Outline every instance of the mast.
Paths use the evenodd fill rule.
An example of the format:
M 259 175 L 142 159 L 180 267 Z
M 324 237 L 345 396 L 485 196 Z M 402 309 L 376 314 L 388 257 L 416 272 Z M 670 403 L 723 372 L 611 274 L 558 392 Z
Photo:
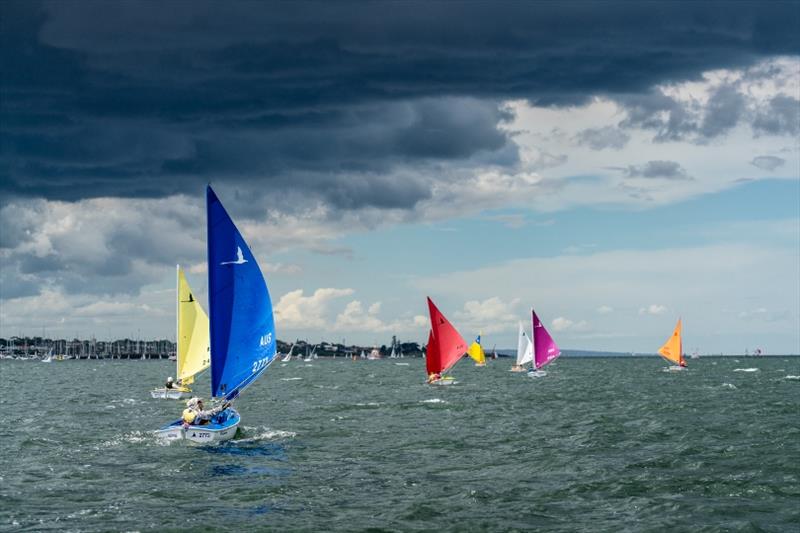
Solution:
M 180 362 L 179 360 L 180 348 L 180 299 L 181 298 L 180 291 L 180 265 L 176 263 L 176 336 L 176 375 L 175 379 L 181 379 L 178 375 Z

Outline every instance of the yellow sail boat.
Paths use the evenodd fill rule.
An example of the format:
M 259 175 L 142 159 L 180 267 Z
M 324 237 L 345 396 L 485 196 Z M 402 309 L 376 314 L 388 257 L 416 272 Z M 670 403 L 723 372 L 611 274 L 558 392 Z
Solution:
M 673 333 L 663 346 L 657 351 L 664 359 L 673 364 L 664 371 L 679 371 L 684 370 L 687 366 L 683 357 L 682 342 L 682 326 L 681 319 L 679 318 Z
M 153 398 L 165 398 L 178 399 L 192 392 L 189 386 L 194 382 L 195 376 L 210 366 L 210 352 L 209 321 L 208 317 L 199 303 L 194 297 L 183 271 L 178 264 L 177 274 L 177 381 L 169 387 L 164 387 L 156 389 L 151 392 Z
M 482 367 L 486 366 L 485 360 L 485 354 L 481 344 L 481 334 L 479 334 L 475 341 L 470 345 L 467 352 L 469 356 L 475 361 L 475 366 Z

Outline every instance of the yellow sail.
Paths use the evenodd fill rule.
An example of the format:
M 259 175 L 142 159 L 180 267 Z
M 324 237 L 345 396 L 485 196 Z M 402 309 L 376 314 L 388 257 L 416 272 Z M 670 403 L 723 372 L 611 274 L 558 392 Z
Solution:
M 682 330 L 681 320 L 679 319 L 671 337 L 667 341 L 658 351 L 660 355 L 669 361 L 682 366 L 686 366 L 682 354 L 682 349 L 681 328 Z
M 209 320 L 206 314 L 194 296 L 181 268 L 178 266 L 178 307 L 177 330 L 178 337 L 177 350 L 177 378 L 182 380 L 183 385 L 190 385 L 194 380 L 194 376 L 210 366 L 210 355 Z
M 480 334 L 477 339 L 469 347 L 467 352 L 470 357 L 479 365 L 485 365 L 485 354 L 480 343 Z

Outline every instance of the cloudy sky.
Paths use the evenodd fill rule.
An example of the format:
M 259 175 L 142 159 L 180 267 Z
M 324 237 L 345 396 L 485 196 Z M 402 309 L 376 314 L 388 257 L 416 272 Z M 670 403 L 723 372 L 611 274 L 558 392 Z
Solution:
M 427 331 L 425 295 L 430 295 L 466 338 L 483 331 L 487 346 L 514 347 L 517 324 L 533 305 L 562 348 L 652 352 L 668 337 L 678 317 L 683 317 L 686 351 L 731 353 L 761 347 L 770 353 L 800 353 L 800 10 L 796 2 L 615 3 L 611 2 L 400 2 L 73 2 L 4 1 L 0 7 L 0 113 L 0 336 L 46 333 L 53 336 L 174 337 L 174 264 L 181 263 L 202 302 L 206 294 L 204 185 L 210 182 L 256 254 L 272 292 L 279 338 L 384 343 L 392 336 L 422 342 Z

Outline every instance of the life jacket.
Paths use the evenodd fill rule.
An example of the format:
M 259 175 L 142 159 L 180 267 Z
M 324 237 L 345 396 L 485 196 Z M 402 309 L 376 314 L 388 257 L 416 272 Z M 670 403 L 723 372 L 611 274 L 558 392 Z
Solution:
M 187 408 L 183 410 L 182 416 L 182 420 L 186 423 L 188 424 L 192 424 L 196 418 L 196 414 L 194 410 L 190 408 Z

